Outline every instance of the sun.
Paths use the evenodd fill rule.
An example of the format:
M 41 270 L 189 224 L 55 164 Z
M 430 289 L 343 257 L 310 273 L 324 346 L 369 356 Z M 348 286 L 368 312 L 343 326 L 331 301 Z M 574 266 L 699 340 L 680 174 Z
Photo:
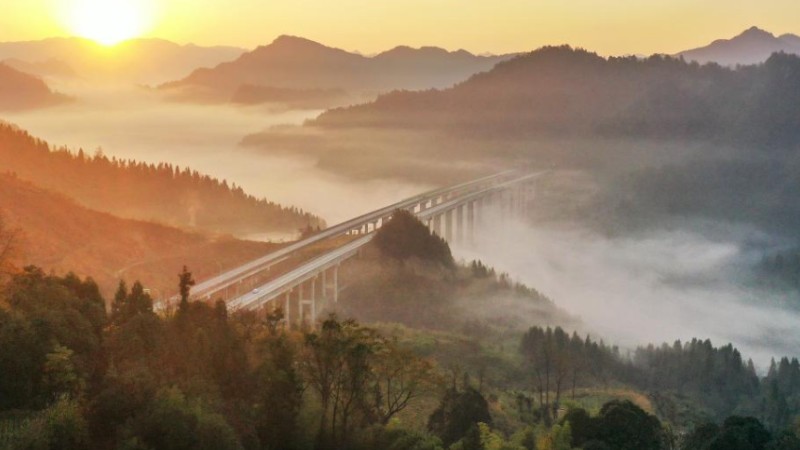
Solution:
M 68 26 L 75 35 L 90 39 L 107 46 L 112 46 L 122 41 L 140 36 L 145 30 L 148 24 L 147 10 L 146 5 L 142 0 L 73 0 L 68 10 Z

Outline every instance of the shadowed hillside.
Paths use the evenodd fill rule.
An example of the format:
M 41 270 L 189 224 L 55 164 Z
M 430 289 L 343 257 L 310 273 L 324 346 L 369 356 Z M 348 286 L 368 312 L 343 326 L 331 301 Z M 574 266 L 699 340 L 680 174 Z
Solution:
M 787 53 L 800 54 L 800 37 L 792 34 L 777 36 L 756 27 L 752 27 L 742 33 L 730 39 L 719 39 L 706 46 L 681 52 L 677 55 L 691 61 L 702 63 L 712 62 L 728 66 L 735 66 L 741 64 L 757 64 L 766 61 L 773 53 L 782 52 Z
M 121 217 L 160 222 L 180 227 L 189 227 L 225 233 L 244 233 L 278 231 L 293 232 L 308 225 L 324 225 L 320 219 L 293 207 L 286 207 L 248 195 L 241 188 L 185 168 L 181 169 L 170 164 L 147 164 L 134 161 L 124 161 L 108 158 L 99 153 L 89 157 L 81 151 L 73 153 L 64 148 L 54 149 L 44 142 L 13 126 L 0 124 L 0 171 L 13 173 L 42 187 L 64 193 L 89 208 L 114 214 Z
M 593 53 L 564 47 L 547 47 L 497 65 L 492 71 L 476 75 L 451 89 L 419 92 L 396 92 L 379 97 L 375 102 L 326 112 L 312 124 L 325 127 L 355 127 L 438 128 L 481 135 L 573 137 L 577 136 L 710 139 L 783 146 L 800 142 L 800 104 L 795 86 L 800 82 L 800 57 L 776 53 L 763 65 L 732 70 L 715 65 L 702 66 L 656 55 L 642 61 L 632 57 L 604 59 Z
M 13 110 L 30 109 L 51 106 L 70 100 L 66 96 L 53 92 L 44 81 L 34 76 L 20 71 L 4 63 L 0 63 L 0 110 Z
M 11 175 L 0 175 L 0 212 L 11 226 L 21 231 L 19 266 L 31 264 L 60 273 L 73 271 L 82 276 L 92 276 L 106 293 L 112 292 L 120 278 L 131 281 L 139 279 L 164 295 L 175 293 L 175 276 L 184 264 L 190 264 L 199 278 L 207 277 L 262 255 L 276 247 L 272 244 L 236 240 L 228 237 L 214 238 L 198 233 L 191 233 L 161 225 L 140 221 L 122 219 L 82 207 L 63 195 L 42 189 Z

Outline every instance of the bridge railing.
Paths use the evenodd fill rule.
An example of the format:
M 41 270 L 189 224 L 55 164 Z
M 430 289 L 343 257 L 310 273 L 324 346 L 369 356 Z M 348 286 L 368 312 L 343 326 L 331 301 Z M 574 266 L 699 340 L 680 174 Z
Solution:
M 289 298 L 289 293 L 298 286 L 302 287 L 303 283 L 315 279 L 318 275 L 335 266 L 338 270 L 339 264 L 357 254 L 360 249 L 370 243 L 375 234 L 373 232 L 318 257 L 237 298 L 228 303 L 229 308 L 236 310 L 241 309 L 257 309 L 283 295 L 287 295 L 285 307 L 288 311 L 290 303 Z M 541 176 L 544 172 L 539 172 L 515 178 L 483 189 L 479 191 L 469 193 L 415 213 L 420 219 L 425 220 L 435 217 L 439 217 L 462 206 L 503 191 Z M 312 307 L 312 312 L 316 310 L 316 298 L 310 300 Z M 334 289 L 338 292 L 338 271 Z M 297 302 L 302 302 L 303 298 L 299 298 Z M 313 285 L 310 291 L 315 292 Z
M 359 229 L 389 217 L 395 210 L 413 208 L 424 203 L 433 202 L 447 195 L 455 193 L 468 192 L 501 182 L 515 175 L 518 170 L 509 170 L 453 186 L 433 190 L 395 203 L 328 228 L 312 236 L 294 243 L 254 260 L 197 284 L 192 291 L 192 297 L 196 299 L 210 299 L 213 294 L 234 286 L 243 279 L 256 275 L 283 261 L 293 254 L 327 239 L 348 233 L 353 230 Z

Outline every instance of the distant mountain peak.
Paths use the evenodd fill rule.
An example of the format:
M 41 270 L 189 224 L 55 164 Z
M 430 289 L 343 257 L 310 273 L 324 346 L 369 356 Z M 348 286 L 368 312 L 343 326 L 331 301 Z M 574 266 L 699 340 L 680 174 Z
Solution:
M 752 26 L 740 34 L 737 38 L 746 38 L 767 39 L 771 40 L 776 39 L 775 35 L 771 33 L 756 26 Z
M 757 64 L 766 61 L 772 54 L 777 52 L 796 53 L 800 52 L 800 38 L 785 35 L 779 38 L 772 33 L 755 26 L 753 26 L 732 38 L 728 39 L 719 39 L 706 46 L 685 51 L 678 54 L 688 60 L 702 63 L 713 62 L 723 65 L 732 66 L 740 64 Z
M 273 47 L 294 48 L 306 47 L 321 48 L 325 47 L 324 45 L 312 40 L 305 38 L 297 36 L 289 35 L 280 35 L 269 45 Z

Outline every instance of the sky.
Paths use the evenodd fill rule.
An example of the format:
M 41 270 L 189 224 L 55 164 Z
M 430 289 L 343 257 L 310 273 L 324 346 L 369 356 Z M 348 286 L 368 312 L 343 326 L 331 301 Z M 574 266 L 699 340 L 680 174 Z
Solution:
M 570 44 L 608 55 L 670 53 L 707 44 L 714 39 L 732 36 L 753 25 L 781 34 L 790 32 L 800 34 L 800 3 L 796 0 L 396 0 L 0 0 L 0 41 L 34 40 L 47 37 L 80 34 L 88 29 L 97 34 L 104 30 L 92 30 L 92 23 L 108 32 L 130 29 L 141 35 L 203 45 L 234 45 L 249 48 L 268 43 L 281 34 L 303 36 L 332 46 L 373 54 L 400 44 L 416 46 L 435 45 L 454 50 L 462 48 L 478 53 L 498 53 L 529 50 L 548 44 Z M 107 5 L 127 3 L 125 13 L 115 18 Z M 102 4 L 105 11 L 87 19 L 86 15 L 92 4 Z M 137 23 L 116 23 L 136 16 Z

